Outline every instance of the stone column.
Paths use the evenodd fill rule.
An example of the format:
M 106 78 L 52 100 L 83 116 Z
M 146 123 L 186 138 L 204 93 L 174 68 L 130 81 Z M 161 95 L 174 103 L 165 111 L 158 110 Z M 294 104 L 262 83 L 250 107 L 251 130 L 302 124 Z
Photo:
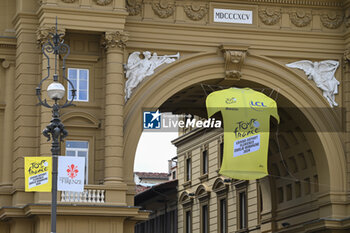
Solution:
M 2 67 L 6 69 L 5 78 L 5 86 L 3 89 L 5 93 L 5 101 L 6 105 L 4 113 L 4 118 L 3 127 L 4 131 L 3 150 L 3 156 L 1 162 L 1 186 L 12 186 L 12 167 L 13 145 L 14 118 L 14 96 L 15 84 L 14 86 L 15 80 L 15 65 L 14 61 L 4 60 L 2 63 Z
M 106 32 L 106 33 L 103 39 L 103 44 L 106 49 L 106 70 L 105 93 L 105 168 L 104 183 L 107 185 L 119 184 L 123 182 L 123 131 L 124 97 L 124 88 L 125 82 L 123 66 L 123 61 L 125 44 L 128 38 L 126 33 L 116 31 L 118 32 Z

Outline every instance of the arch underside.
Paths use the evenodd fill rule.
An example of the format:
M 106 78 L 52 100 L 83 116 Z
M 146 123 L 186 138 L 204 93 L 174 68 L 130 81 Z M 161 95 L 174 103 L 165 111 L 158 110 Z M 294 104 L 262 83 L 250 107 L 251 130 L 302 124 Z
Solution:
M 297 200 L 299 184 L 287 171 L 288 170 L 300 179 L 301 195 L 308 193 L 305 183 L 309 183 L 311 190 L 317 190 L 320 195 L 332 192 L 346 193 L 345 160 L 339 128 L 338 121 L 336 116 L 318 89 L 310 84 L 305 78 L 300 76 L 281 64 L 267 57 L 255 56 L 247 56 L 242 71 L 242 78 L 238 81 L 224 79 L 224 59 L 215 53 L 202 53 L 178 61 L 161 69 L 154 75 L 145 79 L 136 89 L 126 105 L 124 118 L 125 148 L 124 157 L 125 179 L 128 183 L 132 183 L 132 179 L 134 156 L 138 142 L 130 138 L 139 138 L 142 132 L 141 125 L 142 112 L 144 108 L 152 108 L 175 113 L 185 113 L 206 117 L 205 100 L 206 95 L 215 90 L 232 86 L 239 87 L 249 87 L 262 91 L 276 99 L 278 106 L 284 108 L 279 113 L 282 119 L 280 127 L 282 131 L 278 140 L 281 150 L 277 148 L 276 137 L 271 136 L 269 151 L 269 165 L 270 173 L 276 177 L 269 180 L 262 178 L 261 183 L 264 202 L 264 211 L 278 210 L 286 207 L 285 201 L 271 199 L 283 194 L 283 200 Z M 310 203 L 317 200 L 317 196 L 310 196 Z M 286 164 L 283 165 L 279 151 L 281 151 Z M 332 216 L 337 214 L 329 212 L 326 216 Z

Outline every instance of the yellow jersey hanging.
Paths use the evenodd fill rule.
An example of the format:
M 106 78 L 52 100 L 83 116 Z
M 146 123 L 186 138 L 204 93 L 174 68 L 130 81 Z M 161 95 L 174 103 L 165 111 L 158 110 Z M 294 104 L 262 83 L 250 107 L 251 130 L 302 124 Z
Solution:
M 51 192 L 52 180 L 51 176 L 52 170 L 52 158 L 50 157 L 25 157 L 25 191 L 28 192 Z
M 219 173 L 226 176 L 236 179 L 247 180 L 252 180 L 264 177 L 268 174 L 267 167 L 268 148 L 270 123 L 270 116 L 276 118 L 279 124 L 279 117 L 277 111 L 277 106 L 275 101 L 264 94 L 248 88 L 241 89 L 237 88 L 231 88 L 214 92 L 207 96 L 206 102 L 208 117 L 210 117 L 217 112 L 221 110 L 224 126 L 224 153 L 222 165 Z

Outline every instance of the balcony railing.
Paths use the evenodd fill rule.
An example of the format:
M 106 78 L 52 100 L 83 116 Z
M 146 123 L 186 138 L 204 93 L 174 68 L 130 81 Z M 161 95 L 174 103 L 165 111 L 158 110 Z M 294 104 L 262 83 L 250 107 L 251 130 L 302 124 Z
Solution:
M 73 203 L 71 202 L 78 203 L 87 203 L 85 204 L 92 203 L 105 203 L 105 190 L 103 189 L 91 189 L 87 188 L 82 192 L 62 191 L 61 192 L 61 196 L 60 201 L 62 202 Z

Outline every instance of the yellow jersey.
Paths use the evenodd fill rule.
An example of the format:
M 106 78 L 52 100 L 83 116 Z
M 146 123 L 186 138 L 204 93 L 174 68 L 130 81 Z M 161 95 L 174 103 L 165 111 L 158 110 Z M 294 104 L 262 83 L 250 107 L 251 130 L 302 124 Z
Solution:
M 241 89 L 237 88 L 231 88 L 214 92 L 209 95 L 206 100 L 206 105 L 209 118 L 220 110 L 223 118 L 224 132 L 224 154 L 222 164 L 219 173 L 226 176 L 236 179 L 247 180 L 252 180 L 264 177 L 268 174 L 267 163 L 270 125 L 270 117 L 271 115 L 279 121 L 276 102 L 272 99 L 264 94 L 248 88 Z

